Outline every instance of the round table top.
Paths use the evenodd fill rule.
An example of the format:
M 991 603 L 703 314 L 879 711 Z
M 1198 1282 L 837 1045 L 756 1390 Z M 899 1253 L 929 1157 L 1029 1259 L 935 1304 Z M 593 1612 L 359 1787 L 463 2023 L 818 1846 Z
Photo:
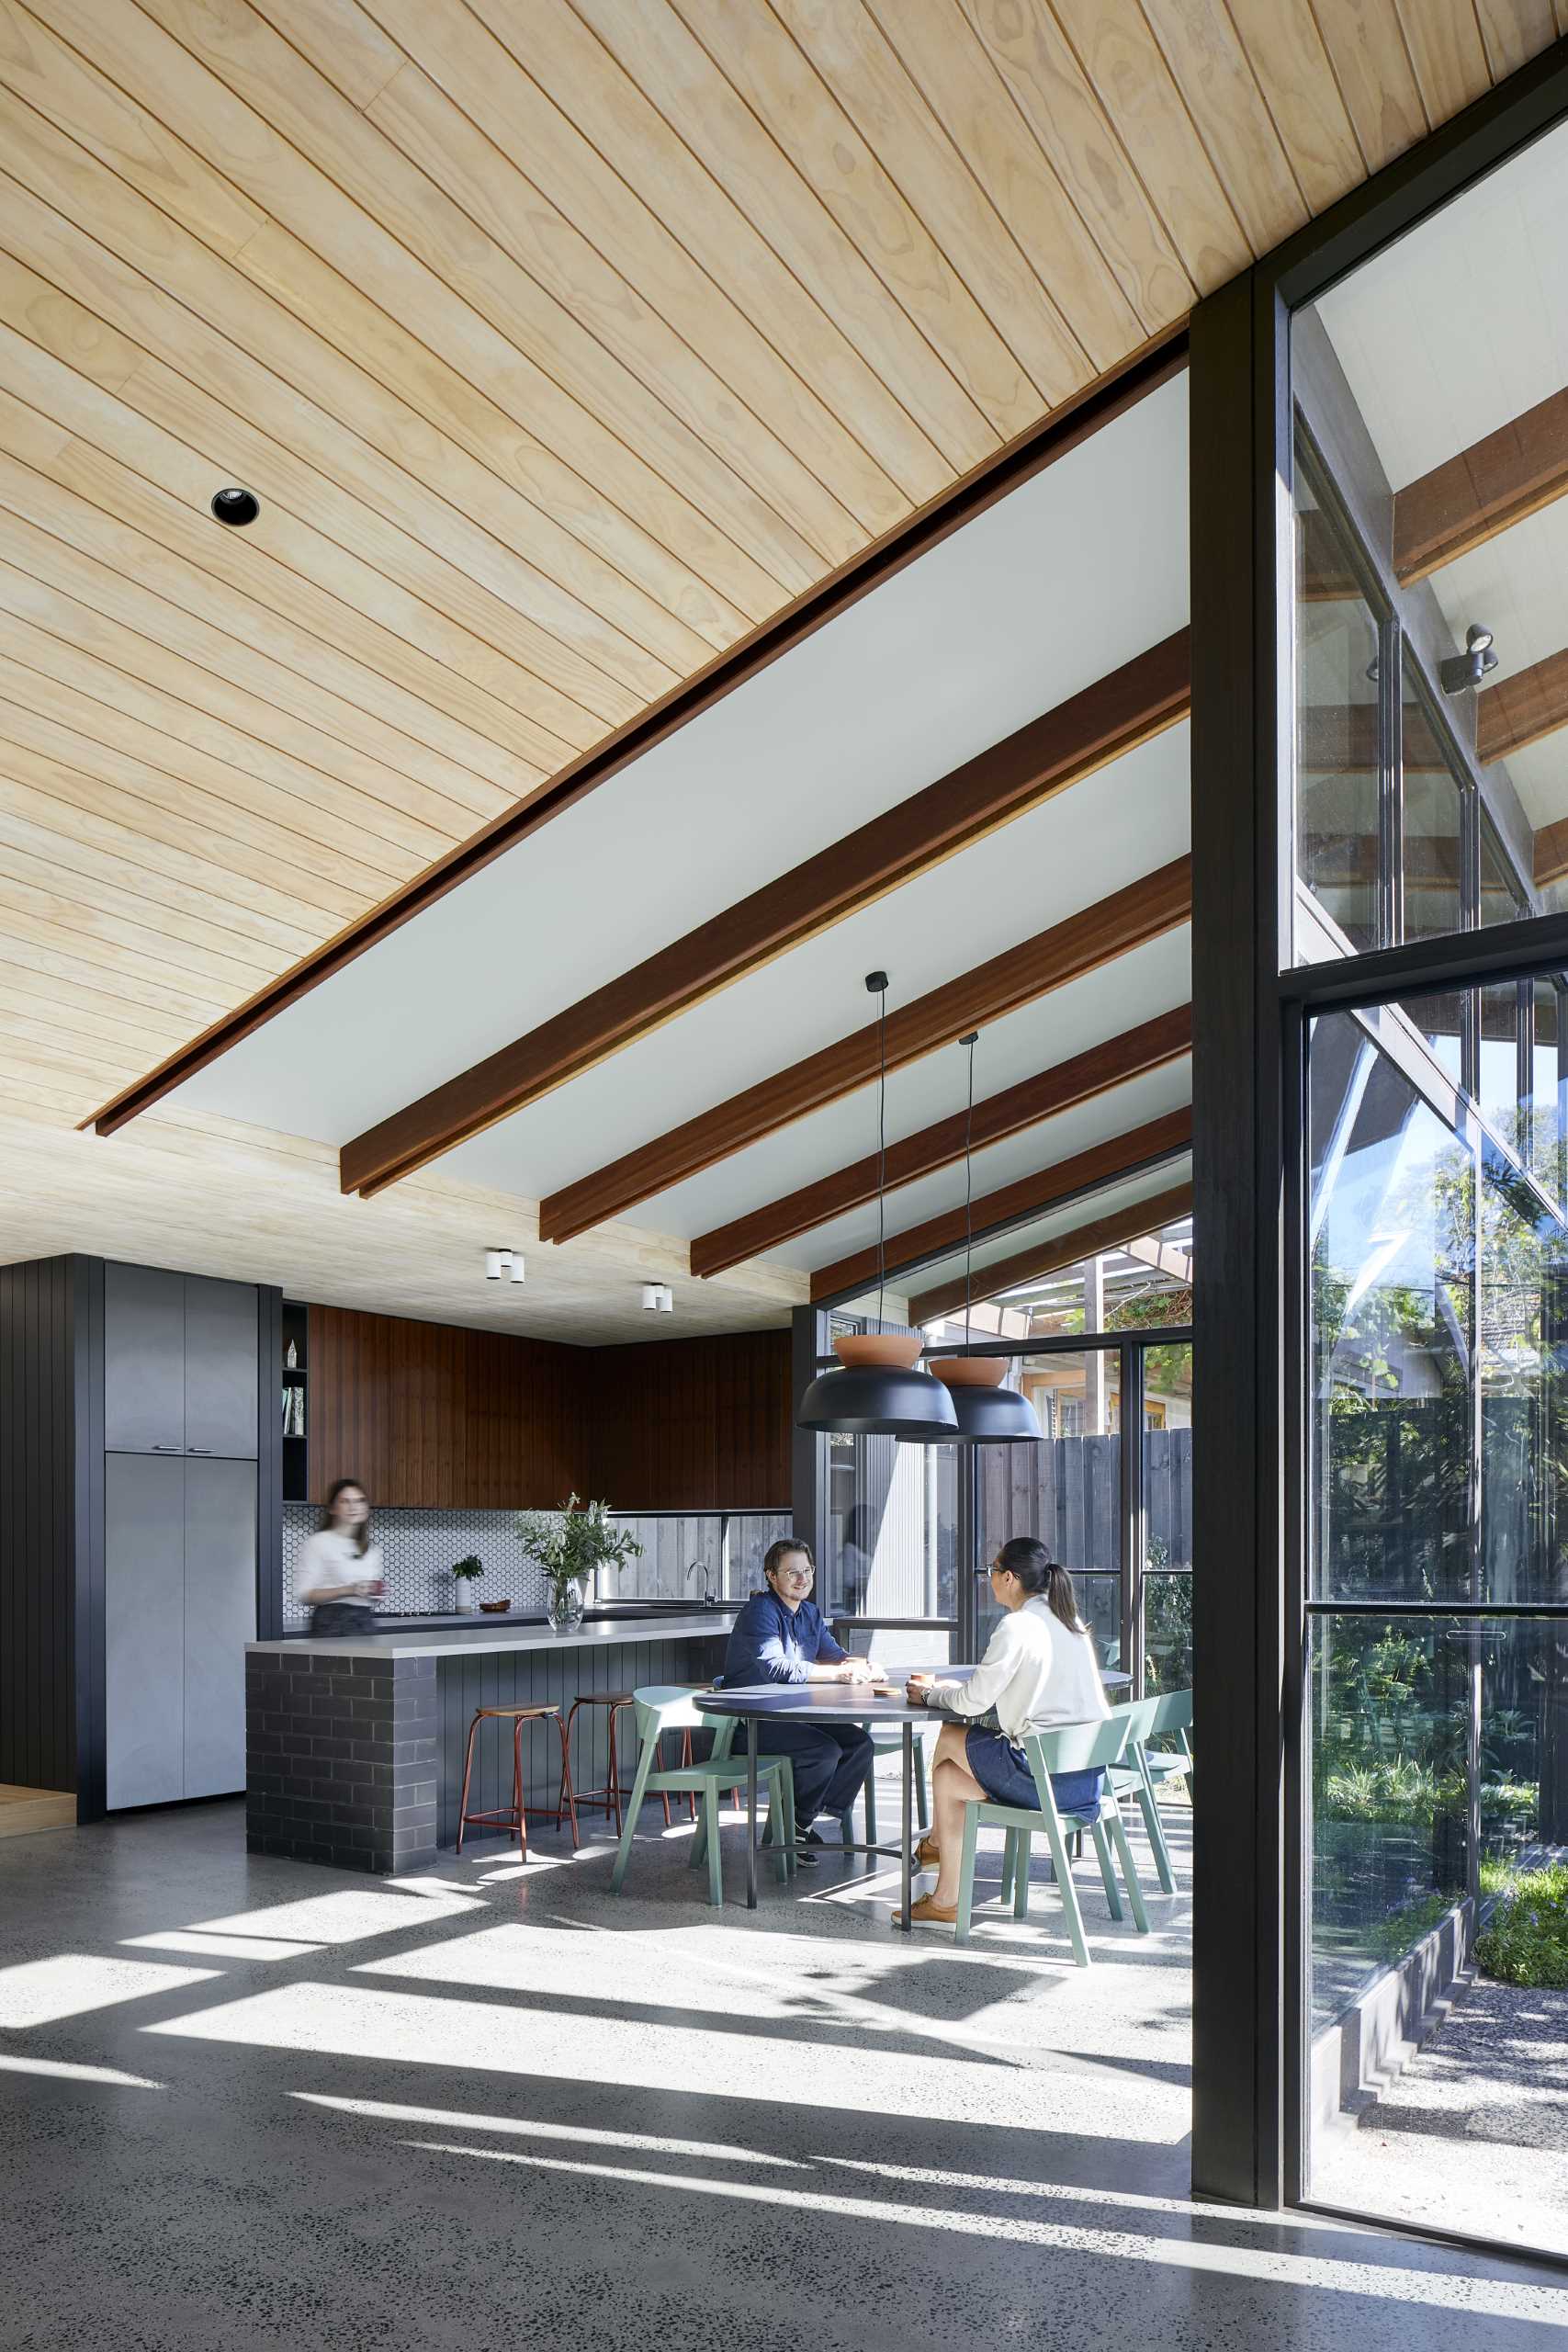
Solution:
M 899 1696 L 879 1696 L 878 1685 L 827 1682 L 784 1685 L 737 1686 L 694 1694 L 698 1711 L 744 1719 L 807 1715 L 821 1721 L 896 1724 L 958 1720 L 921 1706 L 911 1706 L 900 1693 L 911 1672 L 926 1669 L 896 1669 L 886 1674 L 884 1683 L 897 1686 Z M 950 1665 L 942 1670 L 942 1680 L 964 1681 L 976 1670 L 973 1665 Z M 1101 1674 L 1106 1690 L 1130 1687 L 1131 1676 L 1113 1670 Z
M 824 1722 L 931 1724 L 944 1719 L 923 1706 L 911 1706 L 900 1692 L 907 1677 L 899 1675 L 900 1696 L 878 1696 L 876 1685 L 825 1682 L 792 1685 L 739 1686 L 694 1694 L 697 1710 L 742 1719 L 804 1715 Z M 960 1679 L 973 1668 L 949 1668 L 944 1679 Z

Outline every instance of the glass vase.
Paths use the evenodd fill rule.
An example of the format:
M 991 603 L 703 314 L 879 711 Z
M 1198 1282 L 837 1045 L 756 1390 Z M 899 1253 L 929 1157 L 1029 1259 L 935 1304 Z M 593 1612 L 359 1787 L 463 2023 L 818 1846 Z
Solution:
M 569 1583 L 550 1588 L 546 1611 L 552 1630 L 557 1634 L 573 1634 L 581 1627 L 584 1613 L 584 1600 L 582 1588 L 580 1582 L 574 1580 Z

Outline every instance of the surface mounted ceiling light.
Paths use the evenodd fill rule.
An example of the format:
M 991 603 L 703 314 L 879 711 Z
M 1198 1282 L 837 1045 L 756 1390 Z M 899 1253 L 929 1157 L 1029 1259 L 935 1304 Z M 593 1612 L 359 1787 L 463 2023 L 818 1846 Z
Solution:
M 210 510 L 217 520 L 230 527 L 245 527 L 256 519 L 260 511 L 259 503 L 253 492 L 242 486 L 231 485 L 220 489 L 210 501 Z
M 885 1224 L 886 1029 L 887 974 L 875 970 L 866 976 L 866 989 L 879 997 L 878 1299 L 875 1332 L 841 1336 L 833 1342 L 840 1366 L 818 1374 L 807 1389 L 796 1414 L 797 1426 L 812 1430 L 859 1435 L 887 1435 L 911 1442 L 939 1442 L 959 1435 L 958 1419 L 948 1389 L 916 1367 L 924 1344 L 920 1333 L 881 1331 L 885 1265 Z
M 957 1422 L 956 1442 L 971 1443 L 1011 1443 L 1042 1441 L 1043 1434 L 1034 1408 L 1022 1394 L 1004 1385 L 1008 1361 L 1007 1357 L 965 1355 L 932 1360 L 930 1370 L 950 1391 Z M 969 1345 L 972 1277 L 972 1137 L 974 1087 L 974 1057 L 978 1033 L 971 1033 L 960 1040 L 968 1051 L 968 1091 L 965 1130 L 965 1252 L 964 1345 Z
M 1450 695 L 1478 686 L 1484 675 L 1498 666 L 1498 658 L 1494 649 L 1494 633 L 1483 624 L 1473 624 L 1467 629 L 1464 651 L 1451 656 L 1440 664 L 1439 674 L 1444 691 Z
M 525 1261 L 522 1253 L 508 1248 L 492 1248 L 485 1250 L 484 1258 L 486 1278 L 491 1281 L 498 1281 L 507 1274 L 513 1283 L 522 1283 L 525 1278 Z
M 672 1313 L 672 1293 L 669 1285 L 660 1283 L 644 1283 L 641 1289 L 641 1304 L 644 1311 L 668 1313 Z

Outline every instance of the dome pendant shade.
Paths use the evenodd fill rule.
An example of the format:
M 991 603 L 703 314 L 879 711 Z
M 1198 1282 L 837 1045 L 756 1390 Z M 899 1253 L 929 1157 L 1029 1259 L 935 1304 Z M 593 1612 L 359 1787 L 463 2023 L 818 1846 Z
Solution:
M 954 1387 L 951 1396 L 957 1420 L 956 1442 L 962 1443 L 998 1443 L 1042 1442 L 1043 1434 L 1034 1408 L 1021 1393 L 1006 1386 L 963 1383 Z
M 929 1374 L 913 1368 L 922 1344 L 919 1333 L 852 1334 L 834 1341 L 841 1367 L 819 1374 L 806 1391 L 796 1416 L 797 1425 L 806 1430 L 853 1435 L 886 1435 L 913 1442 L 952 1442 L 960 1435 L 959 1420 L 947 1388 Z

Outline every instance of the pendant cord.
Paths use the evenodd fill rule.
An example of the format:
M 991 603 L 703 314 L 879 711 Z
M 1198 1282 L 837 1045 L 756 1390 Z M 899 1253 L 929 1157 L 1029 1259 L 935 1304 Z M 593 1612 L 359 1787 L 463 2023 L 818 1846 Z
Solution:
M 964 1301 L 964 1347 L 967 1351 L 971 1339 L 970 1325 L 972 1263 L 972 1136 L 975 1050 L 976 1036 L 973 1035 L 966 1040 L 968 1050 L 968 1082 L 965 1127 L 965 1280 Z
M 878 1299 L 876 1322 L 878 1333 L 882 1330 L 885 1288 L 886 1189 L 885 1182 L 886 1153 L 886 1000 L 887 989 L 886 978 L 879 992 L 879 1136 L 878 1158 Z

